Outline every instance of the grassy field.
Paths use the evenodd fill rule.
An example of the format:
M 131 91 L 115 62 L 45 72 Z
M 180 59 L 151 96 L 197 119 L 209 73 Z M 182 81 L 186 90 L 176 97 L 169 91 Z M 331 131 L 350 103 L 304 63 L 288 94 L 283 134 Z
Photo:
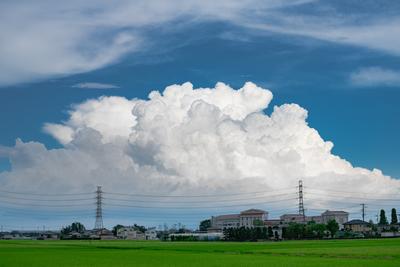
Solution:
M 183 242 L 123 241 L 0 241 L 0 267 L 7 266 L 13 267 L 60 266 L 70 267 L 81 266 L 111 267 L 128 266 L 400 266 L 400 239 L 383 239 L 379 240 L 337 240 L 315 241 L 294 241 L 261 243 Z

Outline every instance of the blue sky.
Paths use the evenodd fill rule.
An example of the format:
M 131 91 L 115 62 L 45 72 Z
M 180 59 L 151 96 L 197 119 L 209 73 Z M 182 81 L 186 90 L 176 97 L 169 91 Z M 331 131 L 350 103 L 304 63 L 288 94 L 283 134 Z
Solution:
M 272 1 L 267 4 L 256 1 L 237 5 L 223 4 L 215 6 L 210 2 L 179 7 L 179 2 L 167 7 L 155 1 L 140 7 L 120 1 L 115 9 L 104 3 L 94 10 L 92 1 L 85 5 L 78 2 L 59 7 L 45 1 L 37 5 L 28 2 L 17 4 L 5 0 L 0 6 L 4 12 L 15 12 L 4 17 L 0 31 L 7 40 L 0 48 L 0 53 L 5 59 L 0 65 L 0 119 L 2 126 L 0 133 L 0 145 L 6 147 L 14 146 L 16 138 L 43 143 L 49 149 L 63 147 L 52 137 L 43 131 L 43 125 L 48 122 L 55 123 L 68 120 L 71 105 L 102 96 L 119 96 L 144 99 L 153 89 L 163 90 L 166 86 L 190 81 L 196 87 L 213 87 L 219 80 L 237 89 L 249 80 L 264 88 L 270 89 L 274 95 L 272 104 L 265 112 L 270 114 L 274 105 L 295 102 L 309 111 L 308 124 L 317 130 L 323 139 L 334 143 L 333 153 L 358 166 L 370 169 L 377 168 L 393 178 L 400 178 L 399 156 L 400 108 L 400 22 L 398 15 L 400 4 L 396 1 L 330 1 L 298 1 L 295 5 L 284 1 Z M 0 172 L 10 170 L 9 158 L 3 157 L 0 161 Z M 25 23 L 31 26 L 19 36 L 16 32 Z M 151 11 L 136 20 L 132 18 L 147 8 Z M 46 11 L 50 13 L 41 20 L 37 15 Z M 10 17 L 25 16 L 20 22 Z M 74 23 L 85 25 L 79 28 Z M 125 14 L 122 8 L 127 5 Z

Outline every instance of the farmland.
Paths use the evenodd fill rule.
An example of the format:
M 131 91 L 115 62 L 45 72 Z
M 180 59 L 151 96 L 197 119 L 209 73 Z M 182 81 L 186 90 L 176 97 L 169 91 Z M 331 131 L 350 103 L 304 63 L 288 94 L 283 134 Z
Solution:
M 400 266 L 400 239 L 380 239 L 376 240 L 334 240 L 312 241 L 295 241 L 259 243 L 198 242 L 119 241 L 36 241 L 20 240 L 0 241 L 0 267 L 6 266 L 15 267 L 59 266 L 63 267 L 98 266 L 187 266 L 271 266 Z

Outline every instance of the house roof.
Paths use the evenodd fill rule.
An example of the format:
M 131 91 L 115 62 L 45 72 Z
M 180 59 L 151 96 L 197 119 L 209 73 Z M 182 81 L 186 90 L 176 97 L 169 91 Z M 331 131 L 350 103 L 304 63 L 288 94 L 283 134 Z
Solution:
M 249 209 L 244 211 L 243 211 L 239 214 L 263 214 L 267 213 L 266 211 L 258 209 Z
M 349 221 L 345 223 L 343 224 L 345 225 L 368 225 L 368 222 L 367 222 L 357 219 Z

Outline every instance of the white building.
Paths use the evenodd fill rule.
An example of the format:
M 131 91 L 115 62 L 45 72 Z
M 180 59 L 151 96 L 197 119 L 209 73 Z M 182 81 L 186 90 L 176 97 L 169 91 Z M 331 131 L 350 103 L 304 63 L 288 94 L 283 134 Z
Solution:
M 248 210 L 242 211 L 239 216 L 240 222 L 239 220 L 240 226 L 241 227 L 246 227 L 250 228 L 254 227 L 259 221 L 260 225 L 261 226 L 262 226 L 264 221 L 267 220 L 268 216 L 268 212 L 258 209 L 250 209 Z
M 240 214 L 233 214 L 214 216 L 211 219 L 211 229 L 216 230 L 221 230 L 229 228 L 246 227 L 250 228 L 255 226 L 258 221 L 263 226 L 263 221 L 267 220 L 268 212 L 258 209 L 251 209 L 240 212 Z
M 302 223 L 306 221 L 306 218 L 299 214 L 282 214 L 284 215 L 280 216 L 280 220 L 284 223 Z
M 145 235 L 145 239 L 148 240 L 158 240 L 157 235 L 156 228 L 154 227 L 155 228 L 150 228 L 146 230 Z
M 322 223 L 326 224 L 327 223 L 331 220 L 335 220 L 339 225 L 340 228 L 343 228 L 344 223 L 347 223 L 348 221 L 349 213 L 344 211 L 330 211 L 328 210 L 321 214 L 321 219 Z
M 133 227 L 127 226 L 129 227 L 122 227 L 117 230 L 117 235 L 118 239 L 135 240 L 145 240 L 145 234 L 140 232 L 140 231 L 135 230 L 135 228 Z
M 240 215 L 238 214 L 230 214 L 226 215 L 212 216 L 211 221 L 211 228 L 217 229 L 221 230 L 229 228 L 236 228 L 240 226 Z

